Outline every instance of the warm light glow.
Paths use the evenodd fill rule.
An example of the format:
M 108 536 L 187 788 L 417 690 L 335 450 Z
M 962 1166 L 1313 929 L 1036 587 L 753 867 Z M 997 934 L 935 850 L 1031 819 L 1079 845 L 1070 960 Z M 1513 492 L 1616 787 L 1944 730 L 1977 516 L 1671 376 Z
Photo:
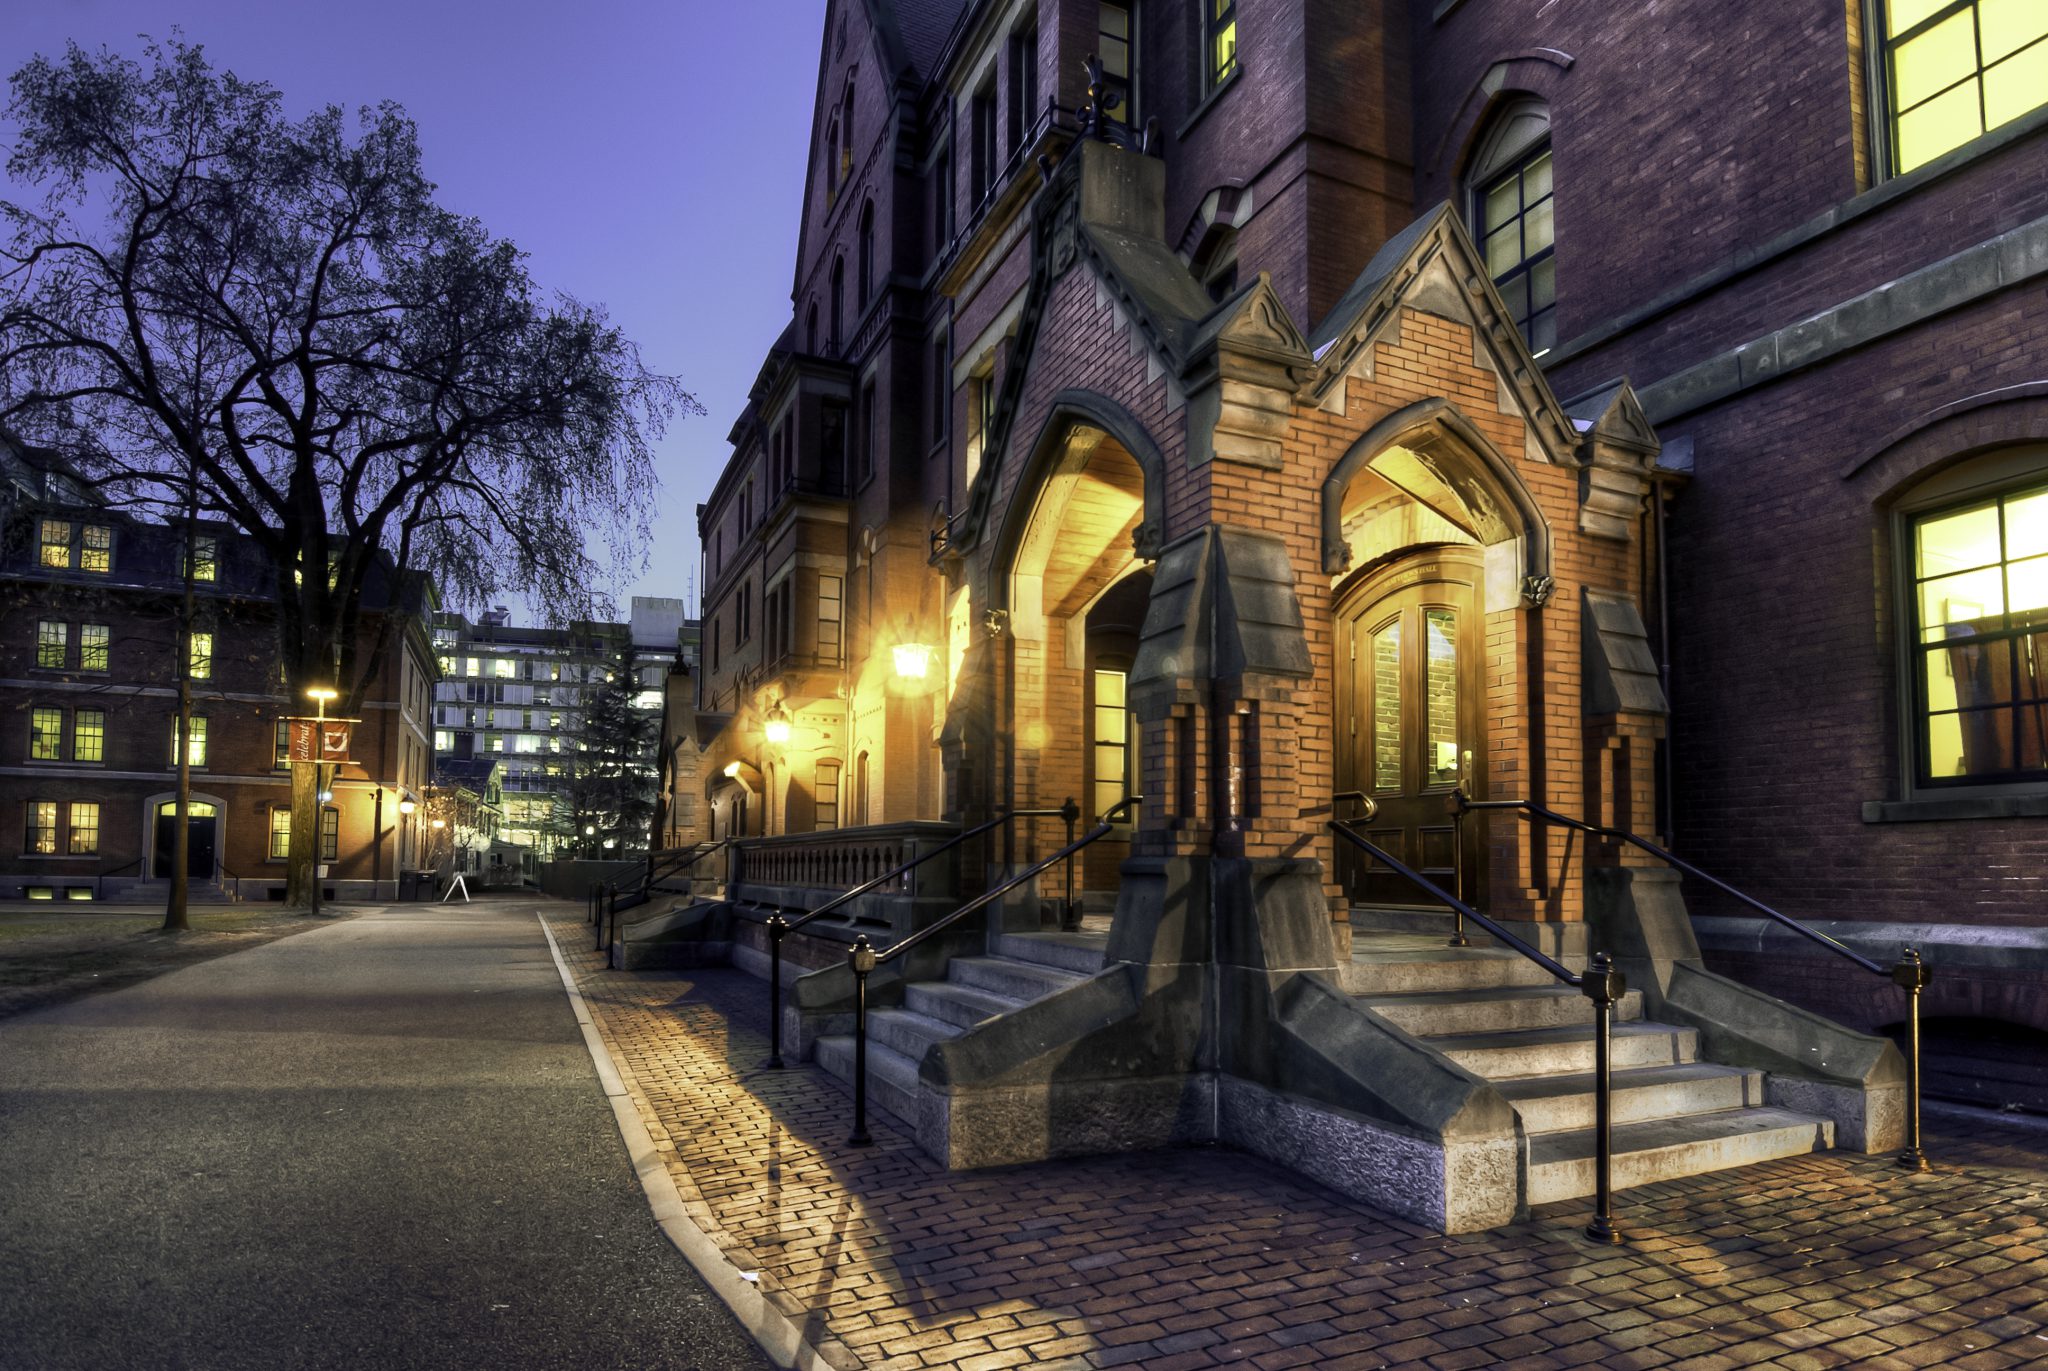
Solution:
M 441 830 L 446 828 L 446 821 L 440 818 L 436 818 L 431 821 L 431 828 L 437 830 Z
M 900 678 L 920 680 L 926 678 L 934 650 L 929 645 L 918 643 L 903 643 L 895 646 L 892 651 L 895 674 Z
M 743 764 L 737 760 L 727 764 L 723 770 L 723 775 L 728 778 L 738 778 Z
M 770 708 L 764 719 L 764 736 L 767 742 L 773 745 L 783 745 L 789 741 L 792 733 L 791 718 L 779 703 Z
M 306 697 L 322 703 L 332 702 L 340 697 L 338 691 L 330 686 L 311 686 L 306 689 Z
M 398 804 L 398 811 L 401 815 L 410 816 L 417 810 L 417 803 L 410 799 L 401 799 Z
M 318 794 L 318 798 L 319 802 L 324 804 L 332 801 L 334 793 L 330 790 L 321 790 Z

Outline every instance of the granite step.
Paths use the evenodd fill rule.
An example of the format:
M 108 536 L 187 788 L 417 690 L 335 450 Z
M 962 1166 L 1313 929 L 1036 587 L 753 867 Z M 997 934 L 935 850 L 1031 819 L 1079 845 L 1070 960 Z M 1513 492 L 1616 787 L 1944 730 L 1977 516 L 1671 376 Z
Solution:
M 1359 997 L 1358 1002 L 1407 1032 L 1423 1037 L 1496 1033 L 1589 1025 L 1594 1011 L 1591 1002 L 1576 988 L 1553 983 L 1548 986 L 1503 988 L 1478 991 L 1463 990 Z M 1642 995 L 1630 990 L 1615 1006 L 1616 1023 L 1638 1020 L 1642 1015 Z
M 1444 1036 L 1425 1039 L 1428 1045 L 1474 1073 L 1490 1080 L 1570 1073 L 1591 1073 L 1594 1056 L 1594 1031 L 1590 1022 L 1574 1027 Z M 1612 1036 L 1612 1067 L 1617 1070 L 1640 1066 L 1685 1064 L 1698 1060 L 1698 1033 L 1691 1028 L 1641 1021 L 1614 1025 Z
M 997 935 L 991 950 L 996 956 L 1091 976 L 1102 969 L 1107 941 L 1106 933 L 1066 932 L 1049 931 L 1036 933 L 1010 933 Z
M 905 986 L 905 1003 L 907 1008 L 921 1014 L 965 1029 L 1022 1007 L 1026 1001 L 949 982 L 916 982 Z
M 1549 986 L 1558 984 L 1546 969 L 1513 951 L 1500 949 L 1452 949 L 1440 946 L 1417 946 L 1417 939 L 1403 935 L 1354 938 L 1352 960 L 1342 968 L 1345 989 L 1354 995 L 1424 993 Z
M 1614 1118 L 1617 1125 L 1761 1106 L 1766 1103 L 1764 1072 L 1699 1061 L 1682 1065 L 1637 1067 L 1612 1072 Z M 1592 1073 L 1573 1073 L 1502 1080 L 1495 1087 L 1511 1103 L 1530 1135 L 1592 1128 L 1597 1111 Z
M 946 980 L 954 984 L 990 992 L 1016 1000 L 1030 1002 L 1084 980 L 1080 973 L 999 956 L 953 957 L 948 964 Z
M 877 1042 L 871 1034 L 867 1048 L 868 1082 L 867 1104 L 871 1110 L 880 1109 L 914 1132 L 917 1125 L 920 1093 L 917 1062 L 902 1053 Z M 852 1092 L 854 1045 L 851 1033 L 820 1037 L 815 1044 L 815 1060 L 824 1071 Z
M 963 1027 L 907 1008 L 877 1008 L 869 1010 L 867 1018 L 870 1044 L 880 1043 L 920 1064 L 928 1047 L 933 1043 L 958 1036 L 965 1031 Z
M 1827 1149 L 1834 1145 L 1834 1123 L 1785 1109 L 1760 1107 L 1619 1125 L 1613 1129 L 1613 1185 L 1617 1190 Z M 1592 1195 L 1595 1189 L 1595 1140 L 1591 1129 L 1533 1135 L 1526 1142 L 1526 1201 L 1533 1206 Z

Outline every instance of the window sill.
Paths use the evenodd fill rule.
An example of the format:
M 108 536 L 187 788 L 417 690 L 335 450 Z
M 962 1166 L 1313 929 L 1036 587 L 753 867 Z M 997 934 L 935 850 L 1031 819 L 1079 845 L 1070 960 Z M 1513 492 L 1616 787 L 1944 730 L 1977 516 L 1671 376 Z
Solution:
M 1971 820 L 2028 817 L 2048 817 L 2048 794 L 1975 795 L 1864 802 L 1861 819 L 1868 824 L 1905 822 Z
M 1183 140 L 1198 123 L 1202 121 L 1209 112 L 1242 78 L 1244 68 L 1240 65 L 1222 81 L 1213 87 L 1175 131 L 1175 141 Z

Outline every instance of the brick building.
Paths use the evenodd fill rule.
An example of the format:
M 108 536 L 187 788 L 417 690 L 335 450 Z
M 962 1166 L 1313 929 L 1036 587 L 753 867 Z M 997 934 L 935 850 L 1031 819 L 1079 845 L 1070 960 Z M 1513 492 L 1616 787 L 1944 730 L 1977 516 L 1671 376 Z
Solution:
M 160 898 L 167 885 L 176 818 L 179 613 L 184 584 L 185 529 L 135 520 L 94 500 L 54 459 L 0 440 L 5 542 L 0 542 L 0 682 L 13 741 L 0 765 L 0 793 L 23 841 L 0 874 L 0 895 L 61 900 Z M 203 525 L 196 535 L 190 872 L 195 899 L 281 900 L 290 832 L 290 777 L 282 719 L 314 708 L 283 694 L 272 571 L 252 542 L 225 527 Z M 386 610 L 389 582 L 374 573 L 367 588 L 362 660 L 371 664 L 349 763 L 341 768 L 321 809 L 325 893 L 337 899 L 396 898 L 404 874 L 426 859 L 421 817 L 399 806 L 421 800 L 433 769 L 427 718 L 435 676 L 422 605 Z
M 1691 1090 L 1715 1070 L 1745 1073 L 1739 1101 L 1706 1109 L 1641 1098 L 1633 1180 L 1815 1145 L 1893 1146 L 1901 1129 L 1901 1059 L 1874 1031 L 1902 1013 L 1890 984 L 1751 920 L 1633 848 L 1496 813 L 1453 824 L 1448 797 L 1525 801 L 1647 837 L 1889 963 L 1910 940 L 1940 967 L 1928 1005 L 1995 1063 L 2048 1026 L 2041 630 L 2048 607 L 2048 402 L 2033 359 L 2045 327 L 2048 15 L 1974 0 L 1862 0 L 1741 10 L 1699 0 L 1642 12 L 1517 0 L 1350 7 L 1291 0 L 834 0 L 826 19 L 790 323 L 769 353 L 700 526 L 706 553 L 704 835 L 750 835 L 726 916 L 743 962 L 760 919 L 856 874 L 888 825 L 968 822 L 1076 796 L 1089 820 L 1142 791 L 1138 821 L 1088 850 L 1084 883 L 1116 912 L 1074 982 L 1010 967 L 1005 1000 L 959 999 L 1041 927 L 1036 903 L 1006 904 L 984 948 L 958 944 L 881 979 L 883 1100 L 955 1165 L 1205 1137 L 1271 1154 L 1349 1192 L 1456 1229 L 1574 1190 L 1575 1124 L 1537 1104 L 1581 1095 L 1469 1035 L 1534 1027 L 1475 963 L 1418 953 L 1431 892 L 1337 842 L 1326 821 L 1370 795 L 1369 840 L 1567 961 L 1611 949 L 1642 994 L 1642 1031 Z M 839 1070 L 846 977 L 830 941 L 815 931 L 792 1022 L 804 1051 Z M 993 853 L 970 885 L 1043 848 L 1044 834 Z M 1705 1137 L 1745 1140 L 1707 1161 Z

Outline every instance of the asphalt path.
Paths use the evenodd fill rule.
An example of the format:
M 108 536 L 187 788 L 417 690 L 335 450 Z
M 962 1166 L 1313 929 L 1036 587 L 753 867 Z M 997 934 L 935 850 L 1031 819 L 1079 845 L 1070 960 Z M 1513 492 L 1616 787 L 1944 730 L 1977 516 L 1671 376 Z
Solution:
M 399 905 L 0 1024 L 0 1368 L 263 1368 L 753 1368 L 769 1363 L 654 1224 L 530 905 L 489 900 L 466 907 Z

